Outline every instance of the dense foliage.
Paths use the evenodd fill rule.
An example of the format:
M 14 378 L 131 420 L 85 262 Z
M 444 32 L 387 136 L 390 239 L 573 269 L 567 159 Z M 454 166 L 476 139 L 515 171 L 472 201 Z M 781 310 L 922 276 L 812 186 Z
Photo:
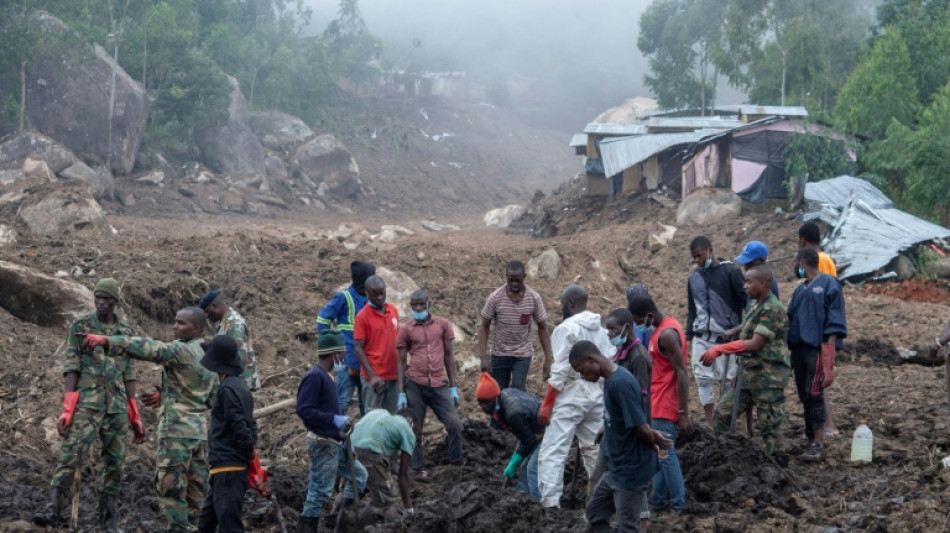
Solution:
M 0 117 L 9 129 L 19 129 L 24 96 L 20 90 L 21 78 L 29 76 L 30 56 L 51 46 L 30 22 L 38 10 L 44 10 L 63 20 L 82 42 L 100 44 L 116 57 L 127 73 L 145 86 L 152 102 L 146 138 L 174 156 L 193 157 L 193 135 L 198 129 L 215 126 L 227 119 L 228 99 L 231 89 L 227 76 L 234 76 L 251 107 L 283 110 L 316 124 L 325 105 L 338 97 L 341 84 L 357 87 L 370 81 L 374 72 L 372 62 L 380 56 L 380 45 L 364 25 L 356 0 L 341 0 L 337 16 L 322 33 L 309 28 L 311 14 L 303 0 L 10 0 L 0 3 L 0 35 L 5 53 L 0 54 Z

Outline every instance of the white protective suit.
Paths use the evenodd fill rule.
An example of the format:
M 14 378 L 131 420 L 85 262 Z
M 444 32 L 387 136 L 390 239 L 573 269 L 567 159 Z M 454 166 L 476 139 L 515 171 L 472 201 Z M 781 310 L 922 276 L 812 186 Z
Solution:
M 610 342 L 607 332 L 601 325 L 600 315 L 589 311 L 584 311 L 566 319 L 553 330 L 551 337 L 553 360 L 549 384 L 560 391 L 554 403 L 550 424 L 545 432 L 540 446 L 538 460 L 538 483 L 543 507 L 558 507 L 562 495 L 564 468 L 576 432 L 585 469 L 590 475 L 593 471 L 598 452 L 595 439 L 603 424 L 603 379 L 596 382 L 585 381 L 569 364 L 569 352 L 577 341 L 587 340 L 593 342 L 605 357 L 610 357 L 617 351 Z

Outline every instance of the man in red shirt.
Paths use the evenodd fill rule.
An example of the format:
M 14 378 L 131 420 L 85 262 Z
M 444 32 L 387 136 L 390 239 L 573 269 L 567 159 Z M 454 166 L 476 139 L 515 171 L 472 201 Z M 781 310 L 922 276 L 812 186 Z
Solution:
M 398 388 L 397 383 L 398 374 L 397 367 L 396 339 L 398 330 L 398 312 L 395 306 L 386 302 L 386 284 L 379 276 L 372 276 L 365 281 L 368 304 L 355 316 L 354 333 L 354 350 L 362 369 L 362 391 L 366 410 L 384 408 L 392 414 L 396 413 Z
M 454 330 L 446 318 L 431 315 L 429 311 L 429 298 L 426 290 L 418 289 L 410 297 L 410 306 L 413 320 L 401 326 L 397 335 L 396 346 L 398 353 L 398 381 L 399 391 L 397 409 L 408 407 L 415 419 L 416 442 L 411 465 L 418 481 L 428 482 L 428 472 L 423 470 L 422 431 L 427 408 L 431 408 L 435 415 L 443 424 L 447 433 L 446 442 L 448 462 L 456 464 L 461 462 L 463 450 L 461 424 L 457 409 L 460 400 L 455 383 L 456 370 L 453 354 Z
M 636 324 L 644 327 L 649 334 L 648 352 L 653 364 L 651 386 L 651 404 L 652 428 L 670 435 L 675 443 L 679 431 L 688 436 L 692 431 L 688 410 L 689 390 L 689 380 L 686 369 L 683 352 L 686 342 L 683 328 L 675 318 L 662 315 L 652 298 L 640 296 L 630 300 L 628 307 Z M 670 508 L 679 513 L 685 504 L 685 488 L 682 472 L 674 446 L 669 452 L 668 457 L 660 460 L 660 469 L 653 478 L 653 486 L 649 501 L 652 510 L 659 511 Z

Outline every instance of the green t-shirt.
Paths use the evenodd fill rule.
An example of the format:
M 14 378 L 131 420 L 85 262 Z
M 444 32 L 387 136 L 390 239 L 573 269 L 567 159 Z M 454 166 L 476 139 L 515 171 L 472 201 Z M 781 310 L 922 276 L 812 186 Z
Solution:
M 351 442 L 354 448 L 366 449 L 387 457 L 394 455 L 398 450 L 412 455 L 415 445 L 415 436 L 408 421 L 402 415 L 393 415 L 384 409 L 375 409 L 368 412 L 355 426 L 351 435 Z

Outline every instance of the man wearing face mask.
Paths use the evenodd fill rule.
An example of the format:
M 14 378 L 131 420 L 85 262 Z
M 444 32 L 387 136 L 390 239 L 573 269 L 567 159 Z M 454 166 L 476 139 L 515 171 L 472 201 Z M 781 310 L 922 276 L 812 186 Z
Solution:
M 352 284 L 345 290 L 335 293 L 332 299 L 320 312 L 316 322 L 318 335 L 331 329 L 335 323 L 337 329 L 343 333 L 346 347 L 345 370 L 336 372 L 336 381 L 339 396 L 340 412 L 344 415 L 350 406 L 354 391 L 356 391 L 361 415 L 365 414 L 360 378 L 360 365 L 355 353 L 353 335 L 355 317 L 366 304 L 366 295 L 365 282 L 371 276 L 375 275 L 375 266 L 371 263 L 360 261 L 353 261 L 350 266 Z
M 648 297 L 637 297 L 630 302 L 628 308 L 636 324 L 643 325 L 651 335 L 647 349 L 652 361 L 651 394 L 651 427 L 668 435 L 675 442 L 680 431 L 687 436 L 693 432 L 689 414 L 689 381 L 684 360 L 683 349 L 686 343 L 682 327 L 675 318 L 663 315 L 658 309 L 654 301 Z M 652 510 L 660 511 L 669 508 L 676 512 L 680 512 L 685 504 L 685 487 L 682 472 L 674 446 L 667 457 L 660 460 L 660 469 L 653 478 L 652 489 L 649 501 Z
M 456 368 L 453 353 L 454 331 L 448 319 L 431 315 L 429 311 L 429 298 L 426 290 L 418 289 L 410 295 L 412 320 L 400 327 L 396 341 L 398 356 L 398 384 L 399 390 L 397 409 L 408 407 L 415 417 L 416 442 L 411 464 L 417 481 L 428 482 L 428 472 L 423 469 L 422 430 L 427 408 L 431 408 L 434 414 L 445 427 L 447 456 L 450 463 L 457 464 L 462 461 L 463 449 L 461 423 L 457 410 L 460 399 L 455 383 Z
M 641 283 L 634 283 L 627 288 L 626 293 L 626 299 L 629 311 L 629 305 L 635 298 L 642 297 L 651 298 L 650 294 L 645 284 Z M 649 335 L 645 333 L 645 328 L 635 323 L 633 324 L 635 336 L 640 339 L 640 342 L 646 347 L 649 343 Z
M 825 409 L 823 390 L 834 382 L 834 361 L 836 349 L 840 349 L 847 332 L 844 299 L 837 278 L 819 272 L 819 259 L 817 251 L 811 248 L 801 248 L 795 258 L 796 277 L 803 278 L 803 283 L 796 288 L 788 308 L 789 328 L 787 340 L 791 355 L 791 364 L 799 397 L 804 407 L 805 433 L 809 443 L 800 458 L 805 461 L 818 462 L 824 460 L 825 454 L 823 444 L 824 439 Z
M 641 387 L 643 409 L 647 422 L 650 423 L 650 390 L 652 375 L 652 363 L 645 344 L 641 342 L 640 338 L 634 333 L 636 329 L 632 314 L 625 308 L 619 308 L 610 312 L 605 320 L 605 326 L 612 344 L 617 348 L 611 359 L 618 366 L 628 370 L 634 377 Z M 588 484 L 588 495 L 591 496 L 600 478 L 607 469 L 607 446 L 600 445 L 595 467 Z M 641 527 L 645 527 L 645 521 L 651 517 L 645 491 L 640 513 Z M 602 434 L 597 437 L 602 439 Z
M 588 291 L 579 285 L 571 285 L 565 289 L 560 298 L 564 321 L 553 330 L 551 337 L 554 360 L 545 398 L 538 414 L 539 423 L 549 425 L 541 444 L 538 457 L 538 483 L 544 507 L 559 507 L 563 486 L 563 472 L 575 433 L 587 474 L 592 474 L 598 451 L 595 439 L 603 424 L 603 392 L 602 383 L 582 380 L 579 374 L 571 368 L 568 357 L 572 347 L 578 342 L 584 340 L 593 342 L 602 353 L 611 354 L 615 349 L 601 323 L 600 315 L 587 310 Z
M 310 458 L 308 491 L 298 522 L 297 531 L 305 533 L 316 533 L 324 506 L 329 500 L 337 475 L 348 482 L 344 490 L 344 505 L 354 500 L 357 494 L 354 490 L 347 461 L 347 455 L 342 445 L 343 433 L 351 422 L 350 418 L 340 413 L 336 387 L 329 374 L 330 369 L 343 362 L 344 356 L 344 337 L 340 332 L 329 330 L 319 334 L 317 345 L 318 362 L 304 377 L 298 387 L 296 413 L 307 429 L 308 454 Z M 354 459 L 354 472 L 358 491 L 364 490 L 367 479 L 367 472 L 363 465 Z
M 727 379 L 730 384 L 737 368 L 734 355 L 718 359 L 711 368 L 702 364 L 701 357 L 708 349 L 722 342 L 725 331 L 739 326 L 748 297 L 743 289 L 744 281 L 742 274 L 734 264 L 716 258 L 710 239 L 702 235 L 693 239 L 690 244 L 690 254 L 698 267 L 689 275 L 687 285 L 688 311 L 685 333 L 685 338 L 690 349 L 686 350 L 698 389 L 700 402 L 703 406 L 706 422 L 712 427 L 715 402 L 715 385 L 722 382 L 723 373 L 728 373 Z
M 392 414 L 397 411 L 398 389 L 397 383 L 398 379 L 396 341 L 399 325 L 398 311 L 394 305 L 386 302 L 386 284 L 379 276 L 372 276 L 365 281 L 368 303 L 356 316 L 354 328 L 354 350 L 362 368 L 362 390 L 366 411 L 383 407 Z

